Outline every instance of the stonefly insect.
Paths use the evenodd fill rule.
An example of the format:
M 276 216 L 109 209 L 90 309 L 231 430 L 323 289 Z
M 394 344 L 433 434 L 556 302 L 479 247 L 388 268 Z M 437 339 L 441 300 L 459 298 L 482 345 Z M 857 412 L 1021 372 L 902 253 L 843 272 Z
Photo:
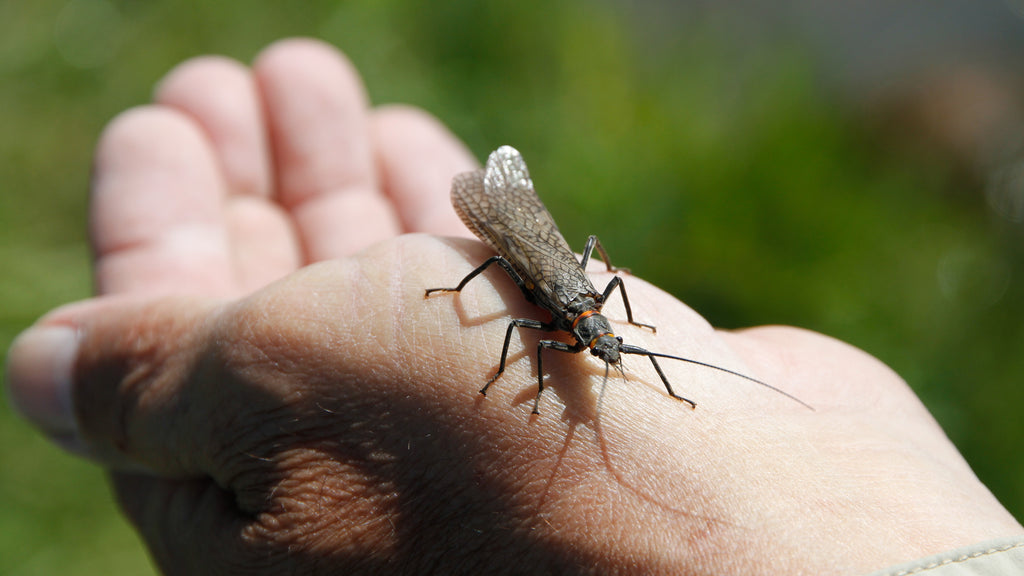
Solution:
M 454 207 L 466 226 L 499 254 L 489 258 L 463 278 L 456 287 L 426 289 L 425 298 L 435 292 L 459 292 L 472 280 L 493 264 L 501 266 L 520 289 L 528 301 L 548 311 L 552 315 L 549 322 L 523 318 L 511 320 L 506 332 L 498 370 L 479 392 L 485 395 L 490 385 L 504 372 L 513 328 L 527 328 L 550 332 L 567 331 L 575 340 L 574 344 L 553 340 L 539 340 L 537 348 L 537 373 L 538 389 L 532 412 L 539 415 L 539 402 L 544 389 L 543 349 L 577 353 L 589 348 L 591 353 L 605 362 L 606 376 L 610 364 L 622 373 L 621 354 L 648 356 L 670 396 L 695 407 L 695 402 L 675 393 L 656 358 L 673 359 L 717 370 L 751 381 L 780 393 L 810 408 L 807 404 L 774 386 L 732 370 L 695 360 L 651 351 L 625 343 L 612 332 L 611 326 L 601 309 L 614 290 L 619 289 L 629 324 L 654 330 L 654 326 L 635 322 L 622 278 L 614 276 L 602 292 L 598 292 L 584 271 L 595 247 L 609 272 L 626 271 L 612 266 L 608 255 L 596 236 L 590 235 L 579 262 L 548 211 L 537 196 L 526 165 L 519 152 L 511 146 L 501 146 L 489 156 L 485 169 L 458 174 L 453 180 L 451 195 Z

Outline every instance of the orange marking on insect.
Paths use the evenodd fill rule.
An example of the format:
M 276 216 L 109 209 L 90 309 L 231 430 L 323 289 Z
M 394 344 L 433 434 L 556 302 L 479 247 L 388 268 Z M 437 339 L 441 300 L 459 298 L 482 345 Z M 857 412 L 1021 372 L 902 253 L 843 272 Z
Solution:
M 583 319 L 590 316 L 598 313 L 597 310 L 587 310 L 582 313 L 574 320 L 572 324 L 572 328 L 575 329 L 578 323 Z

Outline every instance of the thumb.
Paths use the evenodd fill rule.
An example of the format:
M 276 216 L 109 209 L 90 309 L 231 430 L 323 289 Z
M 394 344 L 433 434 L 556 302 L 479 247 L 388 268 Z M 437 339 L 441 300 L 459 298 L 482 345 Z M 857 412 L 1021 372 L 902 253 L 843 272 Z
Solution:
M 189 389 L 212 332 L 208 327 L 219 317 L 220 302 L 176 297 L 153 300 L 116 296 L 100 298 L 65 306 L 48 315 L 16 339 L 7 356 L 7 388 L 14 407 L 53 440 L 73 452 L 112 468 L 111 481 L 122 510 L 143 536 L 156 563 L 165 574 L 213 574 L 233 572 L 232 566 L 254 557 L 254 542 L 241 537 L 253 519 L 254 502 L 238 498 L 237 487 L 227 479 L 231 474 L 215 455 L 218 451 L 209 436 L 224 418 L 217 419 L 216 393 L 208 403 Z
M 196 474 L 195 463 L 182 462 L 180 455 L 155 447 L 168 446 L 167 437 L 175 430 L 150 425 L 138 428 L 151 419 L 138 416 L 163 409 L 187 377 L 199 353 L 204 332 L 202 326 L 218 303 L 194 298 L 166 298 L 148 301 L 137 297 L 115 296 L 88 300 L 59 308 L 46 316 L 12 342 L 6 361 L 8 393 L 13 407 L 60 446 L 111 467 L 153 471 L 174 476 Z
M 317 401 L 324 396 L 300 391 L 306 383 L 287 361 L 276 364 L 292 350 L 266 360 L 263 334 L 278 344 L 312 354 L 313 386 L 330 387 L 351 376 L 338 370 L 321 370 L 328 338 L 309 315 L 303 316 L 271 294 L 252 296 L 259 313 L 246 306 L 249 299 L 233 302 L 187 297 L 108 296 L 58 309 L 18 338 L 10 350 L 7 367 L 10 398 L 17 409 L 57 442 L 112 469 L 111 479 L 121 507 L 143 537 L 162 572 L 169 574 L 279 573 L 316 573 L 311 569 L 277 569 L 285 564 L 310 567 L 326 563 L 324 543 L 355 524 L 369 543 L 357 553 L 370 558 L 392 528 L 377 508 L 377 476 L 391 470 L 390 461 L 369 472 L 362 469 L 364 451 L 376 454 L 372 425 L 348 441 L 359 448 L 350 453 L 338 447 L 336 431 L 344 431 L 345 418 Z M 369 400 L 347 407 L 354 413 L 378 406 L 367 422 L 390 406 L 382 400 Z M 313 269 L 323 282 L 337 282 L 331 263 Z M 338 308 L 326 305 L 317 313 L 328 322 L 334 320 Z M 293 331 L 284 319 L 293 318 L 301 327 Z M 328 399 L 327 406 L 343 405 L 338 399 Z M 359 461 L 351 466 L 342 461 L 345 457 Z M 280 369 L 293 378 L 277 378 Z M 321 283 L 303 293 L 316 292 Z

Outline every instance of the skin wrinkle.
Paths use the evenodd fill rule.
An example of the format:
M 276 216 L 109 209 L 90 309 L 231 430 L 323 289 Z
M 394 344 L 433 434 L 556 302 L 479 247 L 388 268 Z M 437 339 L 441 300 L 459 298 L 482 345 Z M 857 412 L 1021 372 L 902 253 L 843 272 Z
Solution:
M 387 553 L 394 542 L 387 534 L 391 532 L 390 523 L 379 519 L 391 515 L 380 510 L 393 507 L 394 492 L 381 482 L 370 482 L 365 473 L 334 458 L 331 440 L 314 440 L 308 448 L 291 449 L 275 457 L 277 475 L 281 479 L 268 493 L 270 507 L 258 515 L 256 524 L 247 530 L 252 538 L 265 539 L 273 549 L 306 552 L 314 555 L 342 553 L 364 550 L 378 555 Z M 336 531 L 338 520 L 346 524 L 344 537 Z M 372 522 L 352 522 L 360 518 L 378 518 Z M 326 507 L 330 514 L 321 512 Z
M 309 449 L 290 453 L 279 461 L 278 465 L 295 471 L 285 477 L 294 489 L 281 491 L 293 496 L 281 502 L 283 506 L 292 505 L 285 517 L 296 519 L 303 536 L 313 542 L 323 541 L 320 546 L 335 540 L 337 536 L 332 536 L 333 520 L 340 518 L 378 518 L 391 513 L 381 513 L 381 509 L 391 509 L 392 492 L 389 485 L 370 481 L 354 467 L 345 472 L 347 467 L 332 461 L 328 451 Z M 378 533 L 382 522 L 376 519 L 372 522 L 358 523 L 347 522 L 354 530 L 346 540 L 352 545 L 360 545 L 362 540 L 376 548 L 389 547 L 387 538 Z M 350 509 L 372 508 L 376 513 L 367 515 L 351 514 Z M 324 508 L 325 501 L 332 504 L 327 506 L 332 512 L 331 517 L 318 514 L 316 510 Z M 312 534 L 307 534 L 310 523 L 314 529 Z
M 354 518 L 358 518 L 358 515 L 355 515 Z M 355 477 L 358 478 L 358 477 L 359 476 Z

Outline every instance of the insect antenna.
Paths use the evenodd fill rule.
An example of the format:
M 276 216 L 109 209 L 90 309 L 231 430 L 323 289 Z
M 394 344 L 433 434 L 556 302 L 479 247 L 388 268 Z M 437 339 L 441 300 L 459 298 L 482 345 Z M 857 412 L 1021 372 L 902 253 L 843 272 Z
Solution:
M 753 382 L 778 393 L 792 400 L 813 411 L 813 407 L 805 402 L 779 388 L 760 380 L 732 370 L 715 365 L 691 359 L 662 353 L 652 352 L 636 346 L 625 344 L 620 344 L 620 353 L 648 356 L 667 387 L 667 380 L 654 357 L 673 359 L 716 370 Z M 692 402 L 684 398 L 679 397 L 672 392 L 671 388 L 667 388 L 671 395 L 684 400 L 693 406 Z

